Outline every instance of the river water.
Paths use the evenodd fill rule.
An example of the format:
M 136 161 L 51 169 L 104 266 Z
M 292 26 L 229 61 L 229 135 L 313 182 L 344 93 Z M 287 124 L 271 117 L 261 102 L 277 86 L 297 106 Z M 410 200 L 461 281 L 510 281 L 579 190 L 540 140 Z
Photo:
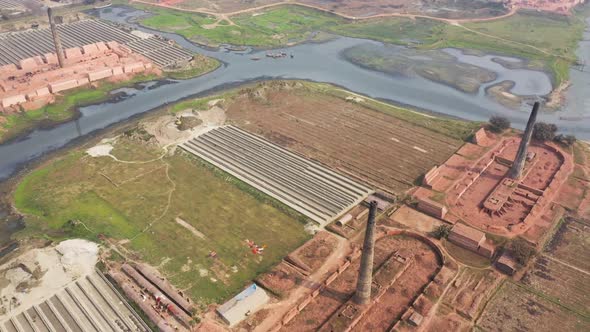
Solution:
M 471 120 L 485 121 L 492 115 L 497 114 L 507 116 L 515 127 L 523 128 L 527 119 L 529 106 L 525 105 L 521 111 L 508 109 L 482 94 L 467 94 L 447 86 L 418 77 L 397 77 L 359 67 L 343 59 L 339 54 L 345 49 L 364 43 L 384 44 L 368 40 L 339 37 L 323 43 L 307 43 L 281 49 L 289 54 L 293 54 L 293 58 L 272 59 L 265 56 L 266 51 L 249 50 L 245 52 L 232 52 L 206 49 L 193 44 L 178 35 L 158 32 L 168 38 L 173 39 L 186 48 L 218 59 L 224 63 L 218 70 L 200 77 L 183 81 L 173 81 L 168 84 L 146 84 L 137 89 L 124 89 L 125 97 L 115 101 L 81 108 L 82 115 L 79 119 L 45 130 L 37 130 L 19 140 L 0 146 L 0 179 L 5 179 L 14 173 L 19 166 L 34 159 L 47 152 L 60 148 L 75 139 L 142 113 L 185 98 L 207 94 L 220 89 L 254 80 L 275 79 L 301 79 L 332 83 L 361 94 L 450 116 Z M 579 138 L 590 139 L 590 121 L 579 121 L 580 117 L 590 117 L 589 73 L 572 70 L 572 80 L 574 84 L 568 95 L 568 103 L 564 111 L 541 115 L 540 120 L 556 123 L 562 132 L 574 134 Z M 516 82 L 511 92 L 521 95 L 544 95 L 551 90 L 550 81 L 545 73 L 523 69 L 510 70 L 493 61 L 491 56 L 481 57 L 463 54 L 460 50 L 448 49 L 459 61 L 477 65 L 498 72 L 498 79 L 488 85 L 507 79 Z M 125 7 L 113 7 L 93 12 L 102 19 L 123 23 L 146 13 Z M 580 45 L 580 58 L 587 57 L 590 51 L 587 32 L 584 41 Z M 260 61 L 252 61 L 251 57 L 261 57 Z M 135 26 L 139 29 L 149 32 L 154 31 Z M 509 61 L 518 59 L 505 58 Z

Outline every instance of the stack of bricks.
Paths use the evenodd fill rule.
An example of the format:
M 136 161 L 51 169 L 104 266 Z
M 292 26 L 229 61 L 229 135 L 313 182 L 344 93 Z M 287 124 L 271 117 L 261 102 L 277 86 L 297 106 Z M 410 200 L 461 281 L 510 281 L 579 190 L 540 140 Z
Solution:
M 153 66 L 146 58 L 115 42 L 101 42 L 80 47 L 65 49 L 66 61 L 66 67 L 60 68 L 57 64 L 57 57 L 54 53 L 50 53 L 21 60 L 18 65 L 11 64 L 0 67 L 0 112 L 18 111 L 21 107 L 27 109 L 35 109 L 52 102 L 56 93 L 87 85 L 96 81 L 118 76 L 125 78 L 146 71 L 153 71 Z

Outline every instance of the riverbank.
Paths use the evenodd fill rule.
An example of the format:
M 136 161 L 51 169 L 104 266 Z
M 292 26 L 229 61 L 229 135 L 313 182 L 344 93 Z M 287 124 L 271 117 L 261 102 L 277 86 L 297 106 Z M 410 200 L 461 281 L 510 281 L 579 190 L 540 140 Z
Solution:
M 146 27 L 176 33 L 194 42 L 204 45 L 216 47 L 223 44 L 244 45 L 265 48 L 275 48 L 305 41 L 307 37 L 315 31 L 321 31 L 358 38 L 364 38 L 389 43 L 426 49 L 454 48 L 479 50 L 496 54 L 513 56 L 542 62 L 544 67 L 552 73 L 554 86 L 558 86 L 569 77 L 568 72 L 569 68 L 575 61 L 575 49 L 584 29 L 584 24 L 581 19 L 590 13 L 590 6 L 579 7 L 571 18 L 559 15 L 526 11 L 521 11 L 509 17 L 481 22 L 451 23 L 423 18 L 392 17 L 363 20 L 350 20 L 331 14 L 305 7 L 291 5 L 268 8 L 257 12 L 234 15 L 229 21 L 218 22 L 212 16 L 135 3 L 130 3 L 132 7 L 153 13 L 148 17 L 140 18 L 138 22 Z
M 62 95 L 58 96 L 54 102 L 41 108 L 7 115 L 0 114 L 0 145 L 19 139 L 38 129 L 49 129 L 61 124 L 77 119 L 80 115 L 79 108 L 105 102 L 115 102 L 122 97 L 124 97 L 124 93 L 112 93 L 113 91 L 124 88 L 133 88 L 143 83 L 169 78 L 179 80 L 185 80 L 201 76 L 217 69 L 221 64 L 218 60 L 197 54 L 186 67 L 170 71 L 164 71 L 162 75 L 148 74 L 138 75 L 129 80 L 117 82 L 113 81 L 103 81 L 91 86 L 86 86 L 67 91 Z

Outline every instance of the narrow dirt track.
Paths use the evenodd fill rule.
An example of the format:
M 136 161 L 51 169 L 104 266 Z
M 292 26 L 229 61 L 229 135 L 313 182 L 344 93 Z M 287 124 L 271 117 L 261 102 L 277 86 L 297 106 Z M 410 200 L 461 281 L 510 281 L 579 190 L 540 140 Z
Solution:
M 449 19 L 419 14 L 392 13 L 358 17 L 335 11 L 328 10 L 322 7 L 303 3 L 296 1 L 286 1 L 259 6 L 232 12 L 226 12 L 224 13 L 211 11 L 205 8 L 192 9 L 186 9 L 159 3 L 153 3 L 141 0 L 132 0 L 131 2 L 141 3 L 143 4 L 171 9 L 180 11 L 206 14 L 226 18 L 237 15 L 261 10 L 269 8 L 287 5 L 295 5 L 309 8 L 332 14 L 351 20 L 365 20 L 378 18 L 397 17 L 404 17 L 413 19 L 420 18 L 429 19 L 454 24 L 461 22 L 480 22 L 497 20 L 511 16 L 517 12 L 518 8 L 514 7 L 507 13 L 503 15 L 493 17 L 464 19 Z

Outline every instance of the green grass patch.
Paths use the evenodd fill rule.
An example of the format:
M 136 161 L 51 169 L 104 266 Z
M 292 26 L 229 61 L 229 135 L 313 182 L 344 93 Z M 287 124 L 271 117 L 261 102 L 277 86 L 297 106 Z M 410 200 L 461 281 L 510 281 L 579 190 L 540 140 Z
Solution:
M 43 237 L 47 234 L 53 239 L 80 237 L 97 240 L 99 234 L 103 234 L 117 241 L 127 239 L 132 240 L 124 245 L 142 260 L 159 268 L 173 283 L 197 301 L 204 303 L 220 302 L 235 294 L 260 273 L 266 271 L 291 251 L 309 239 L 310 235 L 304 231 L 303 217 L 224 173 L 207 165 L 199 159 L 180 153 L 150 162 L 137 164 L 119 163 L 108 157 L 91 158 L 78 150 L 32 172 L 23 179 L 16 189 L 14 199 L 16 208 L 27 215 L 26 236 Z M 123 135 L 118 140 L 113 151 L 129 160 L 144 160 L 157 154 L 156 148 Z M 266 247 L 264 255 L 253 255 L 246 243 L 246 238 Z M 200 237 L 178 223 L 177 217 L 183 220 L 205 236 Z M 217 258 L 209 258 L 210 251 L 217 252 Z M 167 200 L 172 189 L 169 205 Z
M 221 44 L 246 45 L 268 47 L 285 45 L 292 42 L 300 42 L 309 37 L 313 31 L 320 30 L 336 24 L 342 24 L 345 20 L 336 16 L 300 6 L 285 6 L 271 9 L 256 13 L 248 13 L 235 16 L 230 19 L 236 24 L 231 26 L 228 21 L 223 21 L 216 25 L 216 21 L 214 17 L 202 14 L 185 12 L 142 5 L 133 4 L 132 6 L 152 12 L 153 16 L 140 20 L 141 24 L 151 28 L 177 33 L 193 41 L 210 46 L 217 46 Z
M 193 59 L 189 64 L 187 68 L 182 69 L 178 70 L 166 71 L 165 73 L 167 77 L 174 79 L 183 80 L 192 78 L 200 76 L 215 70 L 219 67 L 221 63 L 216 59 L 208 57 L 198 54 L 196 54 Z

